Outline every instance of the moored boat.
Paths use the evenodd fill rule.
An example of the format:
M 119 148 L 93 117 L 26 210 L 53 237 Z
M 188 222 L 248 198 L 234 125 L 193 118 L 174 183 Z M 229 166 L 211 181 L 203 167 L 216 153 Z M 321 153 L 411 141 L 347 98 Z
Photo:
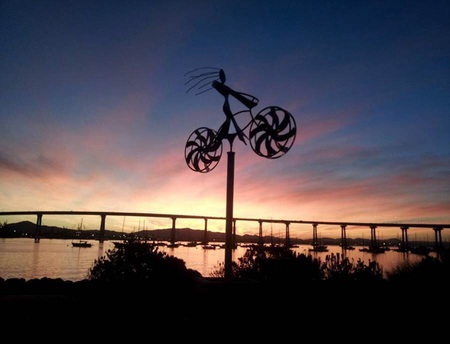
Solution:
M 72 241 L 72 246 L 75 247 L 91 247 L 92 245 L 92 243 L 91 243 L 86 240 L 79 239 L 78 241 Z M 77 229 L 77 236 L 81 237 L 81 233 L 83 229 L 83 219 L 81 219 L 81 222 Z
M 314 244 L 312 249 L 311 247 L 309 250 L 309 251 L 316 252 L 328 252 L 328 249 L 326 245 L 318 244 Z
M 75 247 L 91 247 L 92 245 L 93 244 L 85 240 L 80 240 L 77 242 L 73 242 L 72 240 L 72 246 Z

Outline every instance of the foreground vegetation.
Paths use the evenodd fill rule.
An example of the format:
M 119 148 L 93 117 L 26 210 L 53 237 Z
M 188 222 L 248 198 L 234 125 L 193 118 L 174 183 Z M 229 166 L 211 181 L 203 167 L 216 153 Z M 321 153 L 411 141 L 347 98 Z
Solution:
M 445 285 L 449 284 L 450 270 L 450 249 L 443 249 L 437 257 L 426 256 L 422 260 L 412 263 L 406 261 L 385 274 L 381 266 L 375 261 L 370 261 L 366 263 L 359 259 L 355 261 L 339 254 L 333 254 L 327 255 L 324 261 L 283 247 L 261 247 L 255 246 L 248 249 L 245 254 L 234 263 L 232 269 L 235 280 L 251 280 L 266 283 L 280 283 L 299 284 L 307 282 L 320 281 L 330 283 L 350 283 L 354 282 L 370 284 L 384 283 L 393 285 L 405 283 L 419 286 Z M 220 278 L 224 276 L 224 265 L 219 265 L 212 275 Z
M 298 253 L 288 248 L 279 246 L 267 247 L 261 247 L 256 245 L 247 249 L 244 255 L 232 264 L 233 282 L 261 284 L 288 284 L 297 285 L 311 282 L 316 283 L 326 282 L 341 283 L 350 283 L 354 282 L 367 283 L 381 283 L 446 284 L 450 276 L 450 249 L 443 250 L 437 258 L 428 256 L 424 257 L 421 261 L 413 263 L 405 262 L 385 275 L 380 265 L 375 261 L 364 262 L 360 260 L 355 261 L 339 254 L 333 254 L 327 255 L 324 261 L 302 253 Z M 186 288 L 191 288 L 199 283 L 205 282 L 205 277 L 197 271 L 187 268 L 183 260 L 158 250 L 158 246 L 145 243 L 130 237 L 124 246 L 106 251 L 106 255 L 94 261 L 83 283 L 119 285 L 141 285 Z M 216 282 L 224 279 L 224 267 L 221 263 L 207 280 Z M 6 281 L 0 278 L 0 291 L 4 290 Z M 20 279 L 11 279 L 17 288 L 21 284 Z M 37 280 L 31 280 L 35 285 Z
M 450 256 L 448 250 L 443 251 L 438 258 L 426 257 L 417 263 L 403 264 L 385 275 L 377 262 L 354 261 L 340 255 L 330 254 L 324 261 L 280 247 L 265 249 L 256 246 L 249 249 L 232 267 L 234 279 L 231 284 L 223 281 L 224 267 L 219 265 L 213 275 L 206 278 L 196 271 L 187 268 L 183 260 L 159 251 L 157 247 L 131 239 L 125 246 L 107 251 L 106 255 L 95 261 L 85 280 L 75 282 L 44 278 L 26 281 L 22 279 L 0 279 L 0 305 L 9 306 L 14 310 L 29 310 L 54 307 L 55 311 L 83 308 L 90 310 L 93 304 L 101 306 L 102 312 L 129 314 L 136 307 L 151 310 L 157 318 L 173 316 L 175 310 L 183 310 L 183 320 L 188 321 L 218 319 L 228 311 L 243 318 L 245 313 L 235 314 L 237 306 L 251 309 L 253 314 L 271 312 L 275 314 L 295 308 L 300 310 L 306 302 L 313 302 L 314 307 L 308 309 L 308 316 L 323 316 L 324 309 L 334 309 L 343 315 L 350 305 L 357 307 L 377 308 L 393 305 L 405 311 L 418 312 L 414 307 L 423 306 L 429 312 L 432 307 L 449 307 L 450 300 L 445 292 L 450 285 Z M 207 315 L 212 312 L 216 315 L 212 319 Z M 156 305 L 159 312 L 154 313 Z
M 252 280 L 260 282 L 275 283 L 299 283 L 315 281 L 352 281 L 377 282 L 383 280 L 383 270 L 377 262 L 371 261 L 367 264 L 360 260 L 354 261 L 340 255 L 336 254 L 327 255 L 325 261 L 313 257 L 302 253 L 297 253 L 288 248 L 282 247 L 263 247 L 255 246 L 248 249 L 242 257 L 238 259 L 238 262 L 233 264 L 233 276 L 238 280 Z M 213 274 L 215 277 L 224 277 L 224 266 L 220 265 Z

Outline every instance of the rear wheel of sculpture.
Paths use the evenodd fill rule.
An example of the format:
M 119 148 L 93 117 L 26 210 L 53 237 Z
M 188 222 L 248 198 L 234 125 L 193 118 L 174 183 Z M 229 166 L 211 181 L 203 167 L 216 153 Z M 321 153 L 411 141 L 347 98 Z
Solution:
M 209 128 L 201 127 L 192 132 L 187 141 L 185 149 L 185 159 L 189 168 L 194 171 L 204 173 L 208 172 L 214 169 L 220 160 L 222 153 L 222 142 L 217 139 L 217 132 Z
M 296 133 L 296 125 L 294 117 L 287 111 L 279 107 L 271 106 L 263 109 L 255 116 L 250 127 L 249 138 L 252 149 L 257 154 L 263 157 L 271 159 L 275 159 L 280 157 L 287 153 L 295 141 Z

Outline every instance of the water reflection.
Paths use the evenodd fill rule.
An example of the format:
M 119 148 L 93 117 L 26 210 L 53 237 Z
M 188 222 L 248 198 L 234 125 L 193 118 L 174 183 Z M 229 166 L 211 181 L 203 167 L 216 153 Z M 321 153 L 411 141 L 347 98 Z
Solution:
M 40 247 L 39 243 L 33 243 L 33 254 L 31 262 L 32 272 L 33 275 L 37 275 L 38 274 L 39 266 L 39 255 Z
M 88 272 L 95 260 L 104 255 L 108 249 L 114 248 L 114 244 L 108 241 L 97 243 L 98 247 L 82 248 L 72 247 L 70 240 L 41 239 L 40 243 L 36 243 L 31 239 L 19 238 L 21 239 L 0 239 L 0 278 L 11 278 L 15 277 L 28 279 L 45 277 L 54 278 L 61 278 L 67 280 L 80 280 L 86 278 Z M 420 261 L 423 256 L 390 250 L 379 254 L 359 251 L 358 246 L 353 250 L 346 250 L 338 246 L 329 245 L 327 252 L 310 252 L 311 245 L 301 245 L 292 249 L 298 253 L 309 254 L 325 262 L 326 255 L 339 254 L 355 262 L 359 259 L 367 263 L 375 260 L 382 266 L 385 273 L 405 261 L 413 262 Z M 187 267 L 199 271 L 203 276 L 208 277 L 214 272 L 218 270 L 219 266 L 224 260 L 225 251 L 217 246 L 215 249 L 204 249 L 199 245 L 191 247 L 181 245 L 177 247 L 170 247 L 160 246 L 158 249 L 185 261 Z M 234 261 L 243 256 L 248 248 L 239 246 L 233 251 L 232 256 Z

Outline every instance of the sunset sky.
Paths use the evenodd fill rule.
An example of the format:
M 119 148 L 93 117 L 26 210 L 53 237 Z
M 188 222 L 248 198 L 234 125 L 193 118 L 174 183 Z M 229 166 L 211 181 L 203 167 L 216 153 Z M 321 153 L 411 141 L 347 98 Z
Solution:
M 198 95 L 187 90 L 185 73 L 199 67 L 221 67 L 227 75 L 226 84 L 235 90 L 256 96 L 260 100 L 255 112 L 274 104 L 289 111 L 297 123 L 297 139 L 289 152 L 279 159 L 265 159 L 237 140 L 233 147 L 236 154 L 234 212 L 235 217 L 330 221 L 377 222 L 450 223 L 450 1 L 232 1 L 5 1 L 0 6 L 0 211 L 27 210 L 85 210 L 142 212 L 215 216 L 225 216 L 227 142 L 218 166 L 210 173 L 197 173 L 188 168 L 184 158 L 185 145 L 190 134 L 199 127 L 218 129 L 226 117 L 222 111 L 223 97 L 214 90 Z M 44 223 L 74 227 L 82 218 L 44 217 Z M 170 227 L 170 220 L 145 219 L 145 229 Z M 126 218 L 126 230 L 144 225 L 144 219 Z M 125 218 L 110 218 L 107 225 L 112 229 L 122 229 Z M 180 221 L 178 225 L 203 228 L 203 222 Z M 100 219 L 84 217 L 86 226 L 97 227 Z M 258 232 L 256 224 L 238 230 Z M 3 216 L 2 221 L 14 222 L 14 218 Z M 217 230 L 223 230 L 225 223 L 216 224 Z

